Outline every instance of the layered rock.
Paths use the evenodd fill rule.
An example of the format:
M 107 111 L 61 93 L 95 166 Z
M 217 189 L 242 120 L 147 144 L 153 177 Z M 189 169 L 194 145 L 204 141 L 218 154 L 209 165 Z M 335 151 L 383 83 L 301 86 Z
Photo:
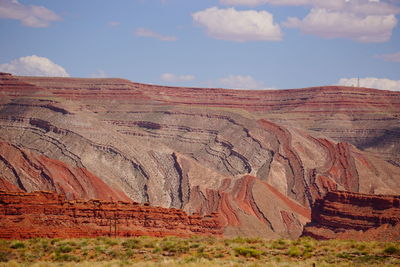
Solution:
M 28 150 L 4 142 L 0 142 L 0 189 L 9 190 L 13 191 L 17 189 L 28 192 L 42 190 L 57 192 L 63 194 L 70 200 L 80 198 L 86 199 L 97 198 L 105 200 L 116 200 L 130 201 L 129 197 L 121 191 L 110 187 L 99 178 L 84 168 L 74 167 L 57 160 L 51 159 Z
M 336 239 L 379 240 L 400 240 L 400 196 L 374 195 L 340 191 L 333 191 L 326 194 L 324 198 L 316 201 L 312 209 L 312 222 L 306 225 L 303 231 L 303 236 L 310 236 L 319 239 Z
M 367 193 L 400 194 L 400 168 L 345 142 L 340 142 L 310 130 L 315 123 L 321 125 L 326 118 L 337 113 L 366 115 L 378 113 L 387 118 L 384 128 L 393 122 L 390 118 L 398 113 L 398 94 L 369 89 L 333 87 L 272 91 L 241 91 L 219 89 L 179 88 L 139 84 L 120 79 L 90 79 L 7 76 L 0 89 L 7 97 L 0 105 L 0 139 L 21 150 L 29 151 L 78 169 L 85 169 L 102 180 L 110 188 L 123 191 L 132 200 L 158 206 L 179 208 L 191 213 L 199 212 L 203 214 L 217 212 L 227 235 L 241 234 L 268 237 L 297 237 L 308 220 L 311 205 L 331 190 L 348 190 Z M 32 88 L 24 93 L 11 93 L 20 87 L 22 92 L 27 84 Z M 353 117 L 340 118 L 340 123 L 353 121 Z M 7 178 L 9 182 L 22 189 L 14 178 Z M 14 169 L 21 169 L 19 160 L 14 162 Z M 361 105 L 361 99 L 372 104 Z M 350 122 L 346 131 L 353 131 Z M 10 78 L 14 84 L 11 91 Z M 73 197 L 85 198 L 78 194 Z M 336 120 L 329 126 L 334 127 Z
M 400 92 L 388 91 L 354 87 L 332 86 L 285 90 L 230 90 L 210 88 L 180 88 L 133 83 L 125 80 L 107 79 L 87 79 L 20 77 L 22 81 L 47 88 L 53 93 L 60 96 L 76 99 L 77 98 L 93 104 L 93 100 L 107 98 L 113 93 L 126 97 L 124 103 L 134 102 L 140 104 L 147 98 L 153 107 L 165 104 L 176 105 L 206 106 L 233 109 L 242 109 L 280 124 L 306 129 L 317 134 L 322 134 L 338 141 L 351 143 L 361 149 L 366 149 L 382 157 L 396 165 L 400 165 L 400 132 L 398 126 L 400 122 Z M 96 105 L 91 105 L 93 109 L 100 110 Z
M 20 239 L 40 237 L 57 238 L 72 238 L 106 236 L 114 236 L 125 237 L 146 235 L 160 237 L 172 235 L 186 237 L 194 235 L 212 235 L 219 236 L 222 232 L 220 225 L 213 215 L 202 217 L 198 215 L 189 216 L 182 210 L 148 206 L 130 202 L 116 202 L 96 200 L 83 201 L 81 200 L 67 201 L 64 196 L 51 192 L 39 192 L 28 193 L 0 191 L 0 238 L 15 239 Z

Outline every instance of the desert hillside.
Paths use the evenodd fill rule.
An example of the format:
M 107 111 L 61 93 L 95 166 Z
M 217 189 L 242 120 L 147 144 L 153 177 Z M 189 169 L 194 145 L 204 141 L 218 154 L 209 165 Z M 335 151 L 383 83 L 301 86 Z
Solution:
M 226 235 L 238 235 L 277 237 L 299 237 L 304 225 L 310 221 L 310 206 L 329 191 L 338 190 L 376 194 L 400 194 L 400 131 L 400 92 L 348 87 L 321 87 L 286 90 L 251 91 L 201 88 L 180 88 L 140 84 L 121 79 L 101 79 L 25 77 L 0 74 L 0 184 L 2 188 L 26 191 L 49 190 L 64 194 L 69 198 L 101 198 L 107 200 L 131 200 L 156 206 L 178 208 L 190 213 L 210 214 L 217 211 Z

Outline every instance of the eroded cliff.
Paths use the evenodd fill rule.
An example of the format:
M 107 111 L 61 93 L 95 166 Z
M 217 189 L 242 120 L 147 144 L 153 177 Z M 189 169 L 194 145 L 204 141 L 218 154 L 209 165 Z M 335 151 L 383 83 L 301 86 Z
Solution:
M 393 240 L 397 241 L 400 240 L 400 196 L 396 196 L 374 195 L 340 191 L 333 191 L 326 194 L 325 198 L 317 200 L 312 208 L 312 222 L 306 225 L 303 231 L 303 236 L 310 236 L 319 239 L 344 239 L 367 240 L 379 240 L 386 241 Z
M 368 117 L 342 117 L 336 120 L 326 119 L 341 114 L 358 114 L 372 117 L 379 113 L 388 124 L 379 124 L 379 127 L 388 127 L 398 120 L 400 94 L 369 89 L 334 87 L 271 91 L 243 91 L 216 89 L 162 87 L 135 83 L 120 79 L 93 79 L 0 76 L 0 90 L 5 97 L 0 104 L 0 139 L 19 150 L 28 151 L 65 164 L 76 170 L 87 170 L 114 190 L 120 190 L 132 200 L 157 206 L 180 208 L 191 214 L 195 212 L 206 214 L 217 212 L 227 235 L 248 235 L 270 237 L 298 237 L 309 218 L 311 204 L 331 190 L 347 190 L 367 193 L 400 194 L 400 167 L 387 162 L 387 158 L 361 150 L 349 143 L 340 141 L 346 131 L 353 132 L 353 121 L 364 125 Z M 336 140 L 324 135 L 325 129 L 318 132 L 312 129 L 316 124 L 332 127 L 337 124 L 345 127 Z M 22 189 L 14 175 L 8 169 L 7 182 Z M 22 170 L 20 162 L 16 161 L 13 165 L 16 170 Z
M 41 191 L 30 193 L 0 191 L 0 234 L 0 238 L 15 239 L 36 238 L 34 237 L 63 238 L 109 236 L 117 236 L 124 237 L 145 235 L 162 237 L 171 235 L 185 237 L 195 235 L 221 235 L 222 229 L 213 215 L 202 217 L 198 215 L 189 216 L 182 210 L 148 206 L 130 202 L 116 202 L 96 200 L 83 201 L 81 200 L 67 201 L 64 196 L 51 192 Z

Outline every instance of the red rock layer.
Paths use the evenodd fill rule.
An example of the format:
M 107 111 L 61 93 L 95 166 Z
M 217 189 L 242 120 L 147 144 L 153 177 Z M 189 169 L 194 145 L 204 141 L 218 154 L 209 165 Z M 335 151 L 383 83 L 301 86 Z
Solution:
M 25 149 L 0 141 L 0 167 L 3 167 L 2 171 L 3 179 L 0 179 L 0 189 L 10 190 L 15 191 L 16 188 L 26 191 L 47 190 L 65 194 L 68 199 L 77 199 L 75 198 L 87 199 L 94 198 L 106 200 L 116 200 L 129 201 L 131 200 L 126 194 L 119 190 L 112 188 L 106 184 L 99 178 L 84 168 L 70 166 L 60 161 L 48 158 Z
M 328 192 L 324 198 L 316 201 L 312 209 L 312 222 L 306 225 L 303 231 L 303 236 L 310 236 L 319 239 L 349 239 L 368 240 L 372 239 L 385 240 L 400 240 L 400 232 L 396 233 L 396 229 L 400 229 L 400 196 L 395 196 L 373 195 L 340 191 Z
M 302 227 L 301 221 L 310 221 L 310 211 L 306 208 L 284 195 L 267 183 L 251 175 L 245 175 L 231 184 L 231 179 L 225 179 L 218 190 L 207 189 L 206 195 L 202 195 L 198 187 L 193 188 L 191 193 L 195 195 L 196 210 L 200 213 L 209 213 L 215 210 L 222 227 L 234 227 L 241 230 L 233 233 L 225 232 L 228 236 L 241 235 L 257 236 L 258 234 L 266 236 L 268 238 L 274 238 L 278 236 L 272 234 L 268 236 L 266 233 L 272 229 L 281 235 L 286 237 L 295 238 L 300 235 Z M 257 227 L 262 226 L 264 229 L 253 230 L 249 231 L 247 225 L 251 221 Z M 278 213 L 280 216 L 272 216 Z M 264 203 L 267 198 L 269 201 Z
M 400 108 L 400 92 L 395 92 L 353 87 L 335 86 L 317 87 L 302 89 L 280 90 L 232 90 L 212 88 L 201 88 L 173 87 L 136 83 L 121 79 L 94 79 L 72 78 L 26 77 L 16 77 L 24 82 L 34 84 L 52 91 L 54 94 L 68 98 L 77 98 L 84 99 L 117 97 L 121 96 L 131 98 L 147 98 L 163 103 L 218 106 L 222 107 L 241 108 L 254 111 L 274 111 L 285 110 L 300 113 L 308 111 L 327 113 L 344 109 L 354 112 L 360 112 L 374 108 L 391 110 Z
M 79 200 L 67 201 L 63 195 L 45 191 L 28 193 L 0 191 L 0 238 L 13 239 L 20 239 L 40 237 L 57 238 L 72 238 L 106 236 L 118 236 L 123 237 L 147 235 L 160 237 L 173 235 L 185 237 L 195 235 L 221 235 L 221 229 L 218 222 L 214 216 L 201 217 L 197 215 L 188 216 L 183 210 L 154 207 L 130 202 L 109 202 L 97 200 L 83 201 Z
M 0 72 L 0 85 L 1 91 L 3 96 L 14 97 L 29 96 L 40 91 L 40 90 L 37 86 L 27 83 L 24 82 L 12 75 L 7 73 L 4 73 Z M 1 100 L 0 98 L 0 102 L 1 104 Z

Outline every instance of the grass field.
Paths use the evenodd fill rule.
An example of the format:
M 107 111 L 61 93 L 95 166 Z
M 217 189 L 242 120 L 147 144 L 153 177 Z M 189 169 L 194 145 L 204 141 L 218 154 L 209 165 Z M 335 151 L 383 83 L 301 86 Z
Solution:
M 208 237 L 179 238 L 175 237 L 158 238 L 148 237 L 141 237 L 126 239 L 101 237 L 93 239 L 46 239 L 38 238 L 24 241 L 14 240 L 0 240 L 0 266 L 42 266 L 106 266 L 110 267 L 125 266 L 277 266 L 400 266 L 400 243 L 341 241 L 337 240 L 319 241 L 309 238 L 302 238 L 295 240 L 267 240 L 252 238 L 219 239 Z

